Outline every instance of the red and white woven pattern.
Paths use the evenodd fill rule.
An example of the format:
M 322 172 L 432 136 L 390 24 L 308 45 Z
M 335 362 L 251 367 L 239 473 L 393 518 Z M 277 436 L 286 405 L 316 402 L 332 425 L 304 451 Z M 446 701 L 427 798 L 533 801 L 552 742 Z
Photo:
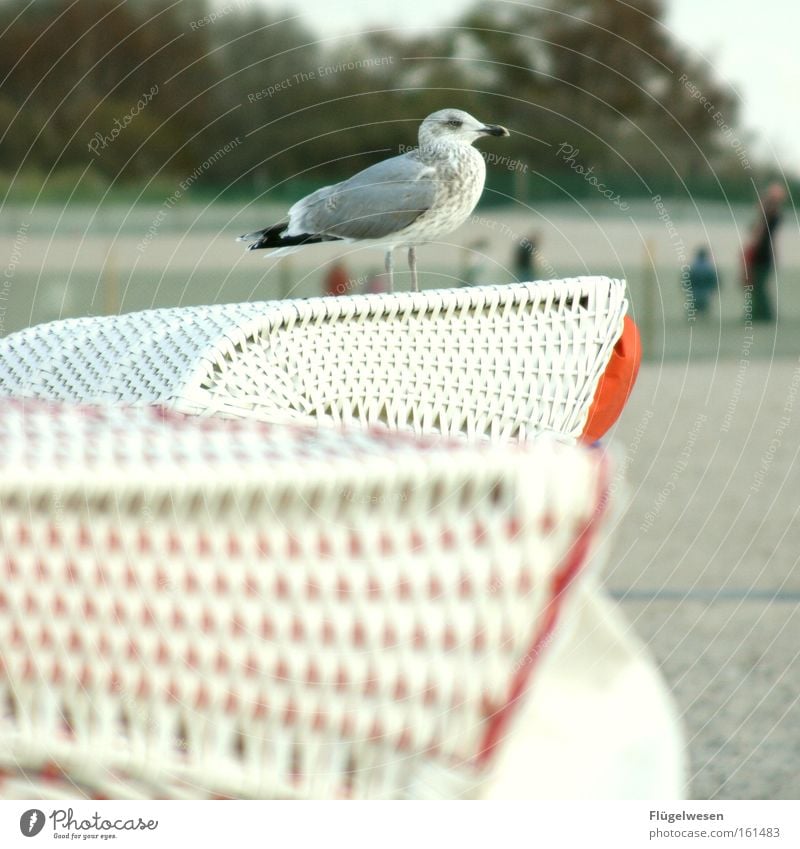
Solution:
M 157 310 L 112 317 L 73 319 L 30 328 L 0 340 L 0 395 L 88 403 L 159 404 L 192 414 L 220 414 L 274 422 L 325 423 L 387 427 L 393 430 L 521 441 L 547 430 L 575 440 L 582 432 L 594 394 L 620 333 L 627 306 L 624 282 L 600 276 L 568 280 L 433 291 Z
M 479 794 L 482 780 L 511 729 L 514 711 L 555 625 L 562 599 L 584 563 L 603 497 L 603 460 L 598 453 L 545 440 L 522 447 L 420 442 L 398 435 L 269 426 L 257 423 L 187 418 L 158 409 L 90 409 L 12 401 L 0 411 L 0 528 L 2 535 L 0 607 L 0 769 L 6 770 L 6 793 L 64 795 L 64 783 L 46 787 L 55 778 L 75 786 L 67 795 L 293 797 L 449 797 Z

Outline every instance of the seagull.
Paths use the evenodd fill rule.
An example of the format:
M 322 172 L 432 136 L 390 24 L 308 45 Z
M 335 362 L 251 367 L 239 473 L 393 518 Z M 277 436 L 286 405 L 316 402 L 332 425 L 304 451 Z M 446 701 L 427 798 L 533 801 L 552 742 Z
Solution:
M 484 157 L 471 145 L 482 136 L 506 137 L 510 134 L 504 126 L 482 123 L 465 111 L 444 108 L 429 115 L 420 125 L 417 148 L 368 167 L 347 180 L 320 189 L 296 202 L 289 210 L 287 220 L 261 230 L 240 236 L 238 240 L 249 243 L 249 250 L 276 249 L 275 255 L 291 252 L 305 245 L 333 241 L 381 246 L 385 251 L 385 268 L 389 278 L 389 289 L 393 292 L 393 250 L 406 247 L 414 291 L 419 291 L 416 264 L 416 246 L 446 236 L 460 226 L 472 213 L 483 191 L 486 171 Z

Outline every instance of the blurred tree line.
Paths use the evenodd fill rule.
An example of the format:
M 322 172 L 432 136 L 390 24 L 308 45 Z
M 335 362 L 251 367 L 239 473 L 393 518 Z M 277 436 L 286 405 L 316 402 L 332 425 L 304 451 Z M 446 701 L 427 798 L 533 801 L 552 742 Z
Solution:
M 736 127 L 738 112 L 732 93 L 663 28 L 664 0 L 553 0 L 549 7 L 479 2 L 448 26 L 413 35 L 386 28 L 336 42 L 322 41 L 299 16 L 271 11 L 253 1 L 167 0 L 0 0 L 0 169 L 7 178 L 19 170 L 51 181 L 65 173 L 91 187 L 174 183 L 194 174 L 194 185 L 214 190 L 281 193 L 290 181 L 314 184 L 341 177 L 414 143 L 420 118 L 443 106 L 457 106 L 512 129 L 512 138 L 490 148 L 497 157 L 489 171 L 495 196 L 571 191 L 590 197 L 594 190 L 577 166 L 588 168 L 629 195 L 680 190 L 686 180 L 694 193 L 715 194 L 718 182 L 749 187 L 751 178 L 714 112 Z M 566 150 L 579 151 L 569 162 Z

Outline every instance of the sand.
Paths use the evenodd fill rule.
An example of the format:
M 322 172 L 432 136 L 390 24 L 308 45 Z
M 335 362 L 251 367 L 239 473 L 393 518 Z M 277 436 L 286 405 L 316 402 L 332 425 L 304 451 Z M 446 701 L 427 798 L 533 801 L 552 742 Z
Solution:
M 482 281 L 509 280 L 508 261 L 519 235 L 538 230 L 542 240 L 541 272 L 544 277 L 592 272 L 623 276 L 629 279 L 631 310 L 643 331 L 648 360 L 631 401 L 609 442 L 620 460 L 614 486 L 619 513 L 610 527 L 614 552 L 607 570 L 607 585 L 661 666 L 683 713 L 693 774 L 692 792 L 697 798 L 800 797 L 800 666 L 795 636 L 800 625 L 800 515 L 800 233 L 788 222 L 780 237 L 779 334 L 771 326 L 756 328 L 752 338 L 743 325 L 738 256 L 753 210 L 671 204 L 669 211 L 680 238 L 679 245 L 647 201 L 626 217 L 599 205 L 480 211 L 447 245 L 428 246 L 419 252 L 423 287 L 452 285 L 467 256 L 463 247 L 484 239 Z M 279 216 L 281 210 L 219 205 L 175 209 L 148 243 L 141 243 L 160 210 L 152 203 L 103 213 L 40 206 L 32 217 L 21 206 L 3 225 L 14 264 L 3 290 L 0 335 L 36 322 L 67 316 L 164 306 L 272 298 L 284 291 L 303 296 L 318 293 L 326 263 L 343 252 L 339 247 L 321 247 L 286 259 L 281 266 L 244 251 L 232 236 Z M 687 325 L 679 281 L 679 247 L 688 251 L 700 242 L 711 244 L 725 273 L 721 295 L 708 320 Z M 383 263 L 379 252 L 356 249 L 345 253 L 355 281 Z M 649 250 L 655 270 L 643 260 Z
M 612 536 L 612 555 L 606 571 L 606 584 L 660 666 L 682 712 L 692 771 L 691 795 L 697 798 L 799 798 L 800 790 L 800 650 L 800 568 L 800 359 L 754 360 L 744 358 L 722 362 L 644 365 L 633 395 L 608 444 L 617 457 L 617 514 L 608 531 Z

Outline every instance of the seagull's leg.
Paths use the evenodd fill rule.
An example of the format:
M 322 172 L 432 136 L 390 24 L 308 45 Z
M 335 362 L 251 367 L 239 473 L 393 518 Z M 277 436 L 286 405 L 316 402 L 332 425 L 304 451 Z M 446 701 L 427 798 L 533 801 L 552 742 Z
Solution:
M 391 248 L 386 251 L 385 258 L 385 268 L 389 281 L 389 292 L 394 292 L 393 272 L 394 268 L 393 261 L 393 248 Z
M 408 261 L 412 279 L 413 290 L 418 293 L 419 289 L 416 262 L 416 254 L 415 247 L 409 247 L 408 256 Z

